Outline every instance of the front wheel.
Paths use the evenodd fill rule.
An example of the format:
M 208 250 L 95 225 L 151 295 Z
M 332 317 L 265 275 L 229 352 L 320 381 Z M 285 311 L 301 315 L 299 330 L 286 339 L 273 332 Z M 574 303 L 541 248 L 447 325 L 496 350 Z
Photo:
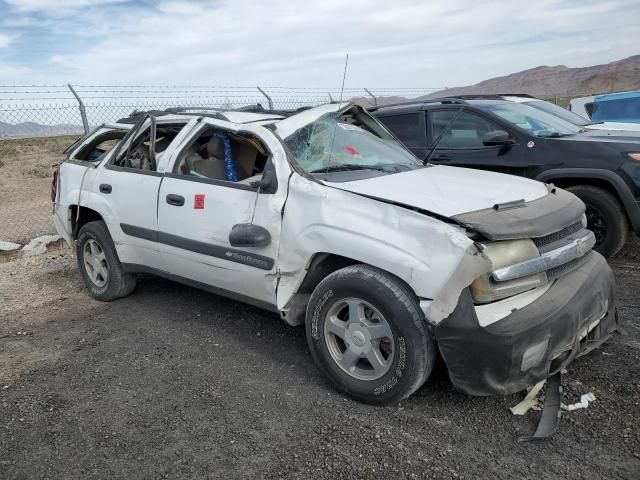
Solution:
M 623 208 L 615 196 L 606 190 L 589 185 L 577 185 L 566 189 L 574 194 L 584 202 L 586 207 L 587 228 L 594 233 L 596 240 L 594 249 L 606 258 L 613 256 L 621 249 L 626 241 L 628 226 Z
M 433 337 L 425 322 L 416 297 L 407 285 L 398 278 L 378 269 L 364 265 L 354 265 L 339 270 L 326 277 L 314 290 L 307 308 L 306 325 L 307 340 L 314 360 L 319 369 L 337 389 L 356 399 L 367 403 L 386 404 L 397 402 L 409 396 L 425 382 L 432 370 L 436 355 L 436 349 Z

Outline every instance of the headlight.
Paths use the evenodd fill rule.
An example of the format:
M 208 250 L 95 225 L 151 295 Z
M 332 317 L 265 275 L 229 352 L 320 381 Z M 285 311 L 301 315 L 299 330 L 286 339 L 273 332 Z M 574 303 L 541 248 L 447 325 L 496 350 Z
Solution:
M 497 282 L 491 277 L 492 273 L 490 272 L 475 280 L 471 285 L 471 292 L 475 303 L 487 303 L 514 295 L 538 287 L 548 282 L 545 272 L 512 280 Z M 488 257 L 492 264 L 492 270 L 516 264 L 539 256 L 539 252 L 532 240 L 515 240 L 513 241 L 501 241 L 485 244 L 484 254 Z
M 638 161 L 640 161 L 640 153 L 627 153 L 628 156 L 632 159 Z
M 586 228 L 587 228 L 587 218 L 586 214 L 587 213 L 583 214 L 580 221 L 583 227 Z

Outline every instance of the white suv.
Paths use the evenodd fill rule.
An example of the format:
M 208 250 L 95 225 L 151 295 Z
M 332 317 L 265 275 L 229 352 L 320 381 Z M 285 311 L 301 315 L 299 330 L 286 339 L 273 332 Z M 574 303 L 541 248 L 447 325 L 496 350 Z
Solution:
M 591 250 L 595 236 L 584 228 L 584 205 L 569 192 L 523 178 L 453 167 L 425 165 L 402 147 L 378 121 L 357 105 L 330 104 L 287 115 L 278 112 L 218 111 L 167 111 L 142 114 L 98 129 L 70 147 L 53 183 L 54 219 L 58 232 L 76 248 L 79 267 L 89 292 L 98 299 L 108 301 L 130 294 L 136 285 L 136 272 L 149 272 L 274 311 L 291 325 L 305 324 L 309 346 L 315 362 L 335 387 L 362 401 L 387 404 L 407 397 L 427 380 L 439 350 L 456 387 L 472 395 L 516 392 L 550 375 L 605 340 L 617 327 L 612 273 L 601 256 Z

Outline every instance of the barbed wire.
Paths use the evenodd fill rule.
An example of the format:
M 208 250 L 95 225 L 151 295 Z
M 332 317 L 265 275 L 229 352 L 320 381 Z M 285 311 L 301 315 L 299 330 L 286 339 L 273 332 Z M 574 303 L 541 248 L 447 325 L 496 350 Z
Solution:
M 21 85 L 0 85 L 0 138 L 34 135 L 51 134 L 57 125 L 76 125 L 80 132 L 89 127 L 126 116 L 133 110 L 175 107 L 203 107 L 234 108 L 261 103 L 268 107 L 285 109 L 317 105 L 338 99 L 339 87 L 297 86 L 272 85 L 267 87 L 240 85 L 187 85 L 183 84 L 167 85 L 115 85 L 83 84 L 75 86 L 55 84 L 26 84 Z M 357 98 L 366 104 L 375 105 L 386 97 L 414 98 L 427 97 L 441 91 L 444 96 L 449 89 L 445 87 L 424 87 L 414 86 L 392 87 L 348 87 L 343 90 L 347 99 Z M 560 96 L 547 95 L 541 97 L 558 103 L 568 103 L 568 98 L 581 95 L 568 94 Z M 65 135 L 69 128 L 62 128 Z
M 172 107 L 197 108 L 201 107 L 229 109 L 258 104 L 279 109 L 291 109 L 322 104 L 339 99 L 340 90 L 337 86 L 325 87 L 310 86 L 294 87 L 277 85 L 264 87 L 251 86 L 165 85 L 72 85 L 82 104 L 74 95 L 69 85 L 49 84 L 0 85 L 0 175 L 12 168 L 19 173 L 12 178 L 25 178 L 34 190 L 28 194 L 39 201 L 38 205 L 26 202 L 4 214 L 0 224 L 0 240 L 26 242 L 35 235 L 53 232 L 49 210 L 49 180 L 51 163 L 59 160 L 65 147 L 83 134 L 88 129 L 129 116 L 133 111 L 160 110 Z M 345 99 L 358 98 L 361 103 L 372 106 L 388 97 L 411 98 L 427 97 L 441 91 L 443 97 L 450 90 L 444 87 L 348 87 L 344 89 Z M 566 106 L 571 98 L 590 94 L 539 95 L 538 97 Z M 40 163 L 24 162 L 24 153 L 30 158 L 41 158 Z

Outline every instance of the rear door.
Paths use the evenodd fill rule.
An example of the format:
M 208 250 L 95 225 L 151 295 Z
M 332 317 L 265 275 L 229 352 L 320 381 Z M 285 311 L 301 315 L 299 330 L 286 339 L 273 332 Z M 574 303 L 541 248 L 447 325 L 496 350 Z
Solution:
M 82 191 L 82 204 L 90 203 L 98 206 L 107 224 L 122 263 L 162 268 L 164 264 L 155 241 L 157 234 L 157 198 L 163 174 L 157 170 L 151 146 L 155 135 L 155 123 L 153 118 L 147 117 L 138 123 L 118 146 L 106 163 L 96 170 L 96 174 L 86 178 Z
M 523 162 L 521 146 L 517 143 L 509 146 L 485 146 L 483 142 L 483 136 L 490 131 L 500 130 L 507 131 L 505 127 L 476 112 L 464 110 L 459 113 L 459 108 L 445 108 L 429 110 L 427 114 L 428 136 L 429 151 L 441 133 L 442 137 L 430 159 L 430 163 L 481 169 L 524 176 L 526 173 L 526 167 Z M 513 139 L 517 142 L 517 138 L 512 134 Z M 449 128 L 447 127 L 455 117 Z
M 218 120 L 204 119 L 199 126 L 174 152 L 170 161 L 172 165 L 161 186 L 158 203 L 158 239 L 168 271 L 172 274 L 193 281 L 196 285 L 247 301 L 256 300 L 263 306 L 276 304 L 276 266 L 281 224 L 281 213 L 286 196 L 287 172 L 275 172 L 278 178 L 277 187 L 273 192 L 261 192 L 247 180 L 237 181 L 208 177 L 214 169 L 207 168 L 207 148 L 203 148 L 205 140 L 215 132 L 233 132 L 238 130 L 237 125 Z M 266 245 L 251 247 L 233 247 L 229 238 L 233 225 L 252 223 L 268 230 L 271 241 Z M 252 134 L 257 144 L 261 144 L 273 166 L 274 155 L 284 156 L 284 150 L 274 135 L 263 127 L 246 125 L 241 131 Z M 238 168 L 238 150 L 231 149 L 231 159 Z

